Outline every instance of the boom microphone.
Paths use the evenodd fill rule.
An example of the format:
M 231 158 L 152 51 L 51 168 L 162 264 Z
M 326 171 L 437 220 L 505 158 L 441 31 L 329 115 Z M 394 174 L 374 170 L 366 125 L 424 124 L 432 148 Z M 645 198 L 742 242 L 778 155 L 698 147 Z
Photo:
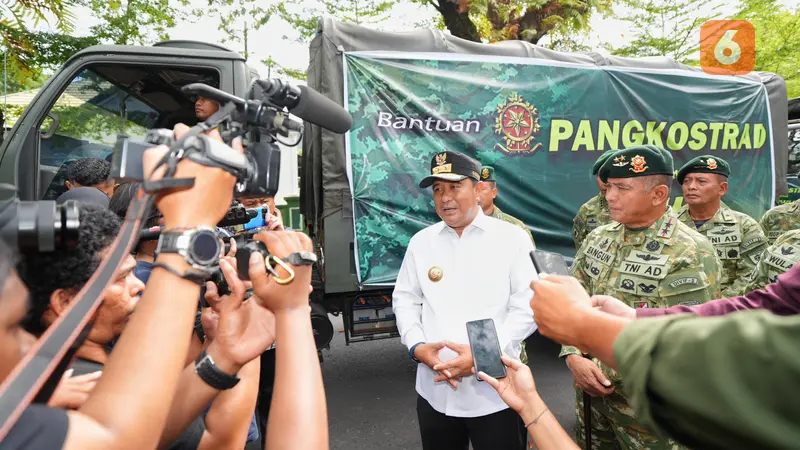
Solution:
M 278 79 L 256 81 L 264 91 L 264 95 L 277 105 L 285 107 L 293 114 L 306 121 L 337 133 L 342 134 L 350 130 L 352 123 L 352 117 L 343 107 L 309 87 L 303 86 L 296 87 Z

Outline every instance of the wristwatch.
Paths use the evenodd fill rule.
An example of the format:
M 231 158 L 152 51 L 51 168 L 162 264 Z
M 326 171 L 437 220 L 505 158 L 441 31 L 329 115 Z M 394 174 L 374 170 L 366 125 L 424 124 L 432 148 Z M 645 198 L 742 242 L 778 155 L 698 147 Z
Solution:
M 221 244 L 213 229 L 206 227 L 199 227 L 182 231 L 162 232 L 159 238 L 156 254 L 165 253 L 176 253 L 181 255 L 194 268 L 206 272 L 210 272 L 217 263 L 222 251 Z
M 218 390 L 225 390 L 230 389 L 237 385 L 240 379 L 234 375 L 226 374 L 217 367 L 212 357 L 208 355 L 206 350 L 203 350 L 195 362 L 195 368 L 194 372 L 207 384 L 211 387 Z

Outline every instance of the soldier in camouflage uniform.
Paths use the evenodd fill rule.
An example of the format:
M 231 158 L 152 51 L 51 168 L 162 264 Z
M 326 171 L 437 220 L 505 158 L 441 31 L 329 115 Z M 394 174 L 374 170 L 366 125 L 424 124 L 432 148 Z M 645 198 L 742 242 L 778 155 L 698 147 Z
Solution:
M 610 150 L 603 153 L 597 160 L 592 168 L 591 174 L 596 180 L 600 193 L 581 206 L 573 221 L 572 235 L 576 250 L 581 247 L 581 245 L 588 234 L 597 227 L 610 223 L 611 219 L 605 197 L 606 187 L 597 175 L 600 168 L 607 159 L 613 155 L 614 150 Z
M 718 298 L 721 266 L 711 243 L 696 231 L 680 222 L 668 206 L 670 180 L 673 173 L 673 162 L 671 156 L 657 147 L 648 145 L 621 150 L 603 164 L 599 171 L 601 180 L 608 183 L 607 199 L 611 216 L 615 222 L 599 227 L 590 233 L 577 253 L 572 271 L 591 295 L 612 295 L 636 308 L 663 307 L 679 304 L 696 304 Z M 575 377 L 578 394 L 576 433 L 578 444 L 584 448 L 582 389 L 595 398 L 591 404 L 592 419 L 590 428 L 593 449 L 676 449 L 681 447 L 670 440 L 659 438 L 650 430 L 637 423 L 619 375 L 609 367 L 583 357 L 576 347 L 562 347 L 561 356 L 567 356 L 567 364 Z
M 490 166 L 483 166 L 480 175 L 480 180 L 485 184 L 479 193 L 479 203 L 485 215 L 507 222 L 520 227 L 527 233 L 533 243 L 535 249 L 535 241 L 528 227 L 520 220 L 508 214 L 503 212 L 494 204 L 494 200 L 499 193 L 495 177 L 495 169 Z
M 494 204 L 494 200 L 499 193 L 495 177 L 495 169 L 490 166 L 482 166 L 480 174 L 480 181 L 485 184 L 479 192 L 479 204 L 485 215 L 491 217 L 510 223 L 519 227 L 526 231 L 532 242 L 534 247 L 536 247 L 534 239 L 529 229 L 523 222 L 516 218 L 503 212 Z M 520 361 L 524 364 L 528 364 L 528 358 L 526 350 L 526 343 L 522 340 L 521 347 Z
M 777 206 L 766 212 L 759 223 L 771 246 L 783 234 L 791 230 L 800 229 L 800 200 L 793 201 L 795 202 Z
M 767 240 L 755 219 L 743 213 L 734 211 L 720 200 L 727 193 L 730 167 L 726 161 L 705 154 L 689 161 L 677 172 L 677 180 L 682 187 L 685 204 L 678 213 L 679 220 L 702 234 L 712 243 L 723 266 L 721 281 L 721 297 L 733 297 L 745 294 L 748 283 L 761 255 L 767 246 Z
M 787 232 L 782 235 L 765 251 L 752 275 L 752 279 L 746 288 L 746 292 L 759 289 L 763 289 L 766 285 L 776 282 L 778 275 L 786 272 L 793 267 L 796 263 L 800 262 L 800 229 L 795 229 Z

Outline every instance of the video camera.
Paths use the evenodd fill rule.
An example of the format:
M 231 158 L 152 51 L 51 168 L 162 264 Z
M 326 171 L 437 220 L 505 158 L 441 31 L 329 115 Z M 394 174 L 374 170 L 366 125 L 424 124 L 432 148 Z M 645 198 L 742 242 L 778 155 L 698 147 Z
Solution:
M 142 157 L 145 150 L 155 145 L 169 145 L 173 156 L 179 159 L 184 157 L 204 165 L 221 168 L 236 176 L 237 180 L 234 194 L 236 198 L 272 197 L 277 193 L 280 171 L 280 149 L 274 142 L 282 142 L 278 135 L 289 136 L 291 130 L 299 133 L 297 144 L 302 138 L 303 124 L 289 117 L 290 112 L 310 122 L 339 133 L 348 131 L 353 121 L 349 114 L 337 104 L 313 90 L 303 86 L 295 87 L 277 79 L 265 80 L 255 79 L 250 86 L 248 98 L 244 99 L 201 83 L 188 84 L 181 89 L 185 94 L 205 97 L 217 101 L 221 109 L 196 127 L 205 132 L 217 128 L 226 144 L 231 145 L 235 137 L 243 137 L 244 155 L 231 152 L 225 145 L 198 132 L 185 135 L 180 142 L 176 142 L 172 130 L 161 129 L 149 130 L 144 142 L 136 142 L 119 135 L 112 160 L 111 175 L 120 181 L 140 181 L 145 178 Z

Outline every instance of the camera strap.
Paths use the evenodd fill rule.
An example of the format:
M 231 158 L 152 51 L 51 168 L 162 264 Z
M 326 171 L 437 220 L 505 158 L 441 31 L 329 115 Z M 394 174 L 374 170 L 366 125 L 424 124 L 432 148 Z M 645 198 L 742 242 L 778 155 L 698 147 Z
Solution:
M 2 441 L 31 402 L 46 402 L 60 381 L 76 350 L 82 343 L 88 333 L 91 319 L 102 301 L 101 295 L 136 242 L 142 222 L 150 207 L 150 197 L 140 190 L 137 197 L 132 201 L 121 229 L 106 257 L 101 262 L 98 268 L 67 308 L 65 312 L 48 328 L 0 386 L 0 441 Z

